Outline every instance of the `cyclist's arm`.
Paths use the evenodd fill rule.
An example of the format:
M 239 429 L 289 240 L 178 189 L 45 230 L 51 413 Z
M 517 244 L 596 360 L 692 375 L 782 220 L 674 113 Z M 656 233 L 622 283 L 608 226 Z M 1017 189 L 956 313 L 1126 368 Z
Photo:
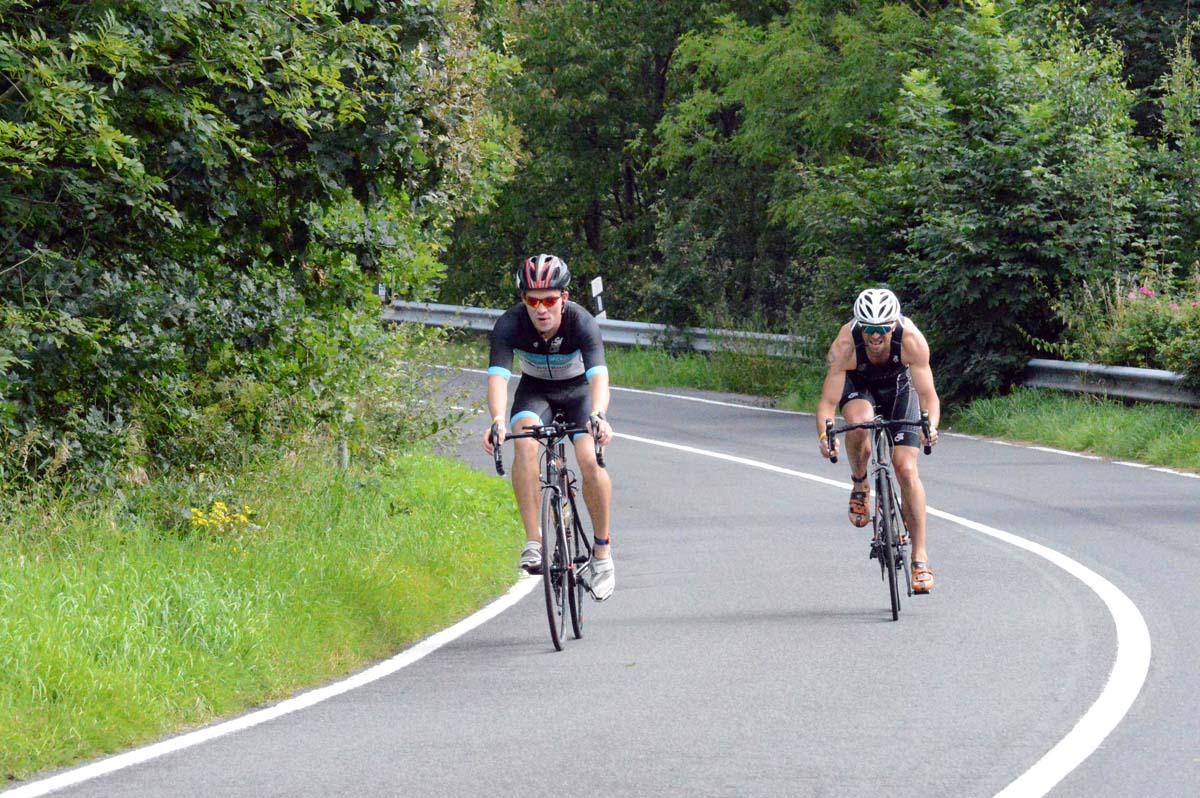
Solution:
M 849 331 L 850 325 L 845 325 L 835 339 L 827 353 L 826 361 L 828 369 L 816 410 L 816 423 L 818 438 L 825 433 L 825 420 L 836 418 L 837 405 L 841 398 L 845 383 L 845 373 L 854 367 L 854 343 Z
M 490 454 L 492 450 L 491 437 L 492 425 L 498 425 L 501 443 L 507 433 L 506 422 L 506 414 L 508 402 L 508 382 L 512 375 L 511 369 L 514 355 L 514 348 L 511 342 L 512 324 L 510 314 L 506 313 L 497 323 L 490 336 L 490 346 L 487 391 L 487 400 L 490 423 L 484 435 L 484 448 Z
M 487 385 L 487 400 L 490 423 L 483 437 L 483 448 L 489 454 L 493 453 L 492 433 L 494 428 L 499 438 L 499 442 L 503 443 L 507 435 L 506 417 L 508 396 L 507 384 L 508 378 L 500 374 L 489 374 Z
M 489 418 L 494 422 L 499 421 L 503 426 L 505 422 L 508 400 L 507 378 L 499 375 L 492 374 L 488 376 L 487 391 L 487 400 L 489 412 Z
M 918 395 L 921 409 L 929 413 L 932 437 L 936 439 L 936 431 L 940 421 L 940 401 L 936 389 L 930 362 L 930 350 L 926 339 L 914 325 L 906 333 L 903 343 L 906 364 L 910 367 L 912 383 Z
M 590 385 L 591 397 L 590 413 L 607 414 L 610 401 L 610 386 L 600 327 L 595 318 L 583 308 L 573 304 L 571 310 L 576 316 L 576 330 L 579 337 L 578 341 L 585 369 L 585 375 Z M 591 417 L 589 424 L 598 422 L 598 438 L 601 445 L 606 445 L 611 441 L 612 433 L 610 424 L 605 420 Z
M 589 380 L 591 395 L 591 415 L 589 419 L 589 425 L 601 445 L 605 446 L 612 440 L 612 428 L 608 421 L 600 418 L 593 414 L 598 413 L 607 414 L 610 398 L 609 380 L 607 370 L 593 372 Z

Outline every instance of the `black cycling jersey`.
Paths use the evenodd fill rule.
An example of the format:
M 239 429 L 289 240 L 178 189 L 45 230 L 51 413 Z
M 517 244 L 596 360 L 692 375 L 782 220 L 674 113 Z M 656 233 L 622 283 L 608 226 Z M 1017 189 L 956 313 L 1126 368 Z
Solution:
M 871 402 L 877 414 L 888 420 L 914 418 L 920 413 L 919 398 L 911 383 L 910 368 L 902 362 L 902 344 L 905 320 L 901 318 L 893 332 L 888 360 L 882 365 L 873 364 L 867 355 L 862 330 L 857 321 L 851 328 L 856 354 L 856 369 L 847 372 L 842 395 L 838 405 L 839 412 L 850 400 L 861 399 Z M 906 425 L 894 432 L 894 442 L 900 445 L 915 447 L 920 444 L 920 427 Z
M 902 361 L 902 343 L 904 331 L 904 319 L 901 317 L 892 333 L 890 352 L 886 363 L 879 365 L 871 362 L 867 354 L 865 341 L 860 323 L 855 322 L 852 326 L 851 331 L 855 346 L 856 362 L 855 372 L 871 385 L 894 389 L 898 377 L 909 368 Z
M 583 376 L 590 380 L 597 373 L 607 373 L 599 323 L 588 311 L 576 303 L 568 301 L 564 305 L 561 323 L 554 337 L 548 341 L 537 331 L 523 303 L 512 307 L 497 320 L 490 337 L 490 365 L 487 373 L 511 379 L 514 353 L 519 360 L 521 374 L 543 380 L 565 380 Z

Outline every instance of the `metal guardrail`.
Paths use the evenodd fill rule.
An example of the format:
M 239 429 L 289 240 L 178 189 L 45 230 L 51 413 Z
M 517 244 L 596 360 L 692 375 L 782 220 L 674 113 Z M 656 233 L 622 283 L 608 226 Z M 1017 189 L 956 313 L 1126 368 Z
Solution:
M 1200 406 L 1200 393 L 1184 385 L 1185 377 L 1170 371 L 1124 367 L 1039 359 L 1029 361 L 1023 376 L 1023 384 L 1028 386 L 1194 406 Z
M 703 352 L 742 352 L 781 357 L 795 356 L 809 346 L 807 339 L 787 335 L 693 328 L 676 328 L 660 324 L 598 319 L 605 344 L 624 346 L 653 346 L 684 347 Z M 416 322 L 431 325 L 487 331 L 491 330 L 496 320 L 504 311 L 495 309 L 400 301 L 396 299 L 383 312 L 383 320 L 393 322 Z
M 1185 376 L 1167 371 L 1039 359 L 1029 361 L 1023 376 L 1023 384 L 1027 386 L 1200 407 L 1200 392 L 1184 386 Z M 704 352 L 740 351 L 783 357 L 794 356 L 810 348 L 811 343 L 806 339 L 785 335 L 691 328 L 672 328 L 667 325 L 600 319 L 604 343 L 625 346 L 656 346 L 685 347 Z M 432 325 L 490 331 L 503 310 L 428 303 L 393 301 L 383 312 L 383 320 L 393 322 L 414 322 Z

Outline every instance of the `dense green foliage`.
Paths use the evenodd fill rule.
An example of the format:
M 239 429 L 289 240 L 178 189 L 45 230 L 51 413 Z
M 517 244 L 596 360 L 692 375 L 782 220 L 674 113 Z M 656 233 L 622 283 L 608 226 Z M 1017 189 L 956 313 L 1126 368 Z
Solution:
M 875 279 L 892 278 L 909 298 L 909 309 L 922 319 L 943 370 L 942 386 L 948 393 L 993 392 L 1010 384 L 1028 360 L 1027 337 L 1056 339 L 1059 325 L 1052 300 L 1108 273 L 1127 273 L 1138 266 L 1134 197 L 1137 164 L 1130 115 L 1134 98 L 1120 81 L 1120 62 L 1113 50 L 1081 44 L 1069 19 L 1024 20 L 1019 15 L 983 6 L 939 29 L 940 51 L 927 67 L 906 74 L 891 141 L 895 155 L 885 174 L 903 219 L 898 226 L 903 246 Z
M 740 0 L 494 0 L 146 2 L 0 2 L 0 485 L 22 486 L 54 473 L 132 477 L 228 459 L 296 424 L 323 423 L 364 439 L 353 399 L 365 364 L 398 361 L 375 328 L 375 283 L 401 296 L 494 305 L 510 301 L 512 266 L 534 251 L 557 251 L 575 267 L 579 300 L 589 277 L 603 275 L 614 317 L 803 332 L 824 339 L 863 285 L 889 283 L 934 344 L 935 367 L 948 396 L 1005 390 L 1027 357 L 1048 352 L 1104 360 L 1122 349 L 1081 333 L 1136 318 L 1112 312 L 1111 285 L 1150 286 L 1188 308 L 1200 295 L 1191 275 L 1200 255 L 1200 77 L 1185 9 L 1170 3 L 1100 2 L 1087 7 L 1035 0 L 747 2 Z M 1197 356 L 1186 346 L 1157 340 L 1151 362 L 1197 375 Z M 1163 316 L 1131 336 L 1177 329 Z M 391 399 L 393 419 L 412 416 Z M 426 424 L 409 420 L 401 438 Z
M 0 1 L 0 459 L 0 483 L 13 484 L 87 462 L 110 468 L 164 468 L 210 461 L 230 438 L 253 440 L 304 419 L 344 420 L 346 397 L 378 319 L 369 293 L 378 279 L 404 294 L 421 295 L 437 275 L 449 214 L 483 204 L 509 167 L 506 129 L 485 103 L 486 92 L 508 69 L 500 57 L 480 44 L 480 29 L 495 21 L 466 0 L 380 3 L 355 0 L 180 2 L 40 2 Z
M 654 219 L 661 175 L 649 165 L 656 138 L 655 130 L 667 106 L 668 74 L 679 39 L 690 30 L 709 28 L 721 13 L 740 13 L 754 20 L 770 19 L 784 4 L 721 0 L 617 0 L 601 3 L 584 0 L 518 3 L 508 23 L 512 55 L 521 62 L 521 73 L 508 90 L 497 93 L 497 106 L 512 118 L 522 132 L 521 168 L 488 214 L 460 221 L 447 259 L 452 265 L 442 293 L 444 299 L 496 306 L 510 301 L 514 266 L 534 251 L 554 251 L 564 256 L 581 279 L 601 274 L 610 279 L 609 308 L 613 313 L 632 318 L 646 306 L 651 263 L 657 260 Z
M 867 284 L 891 284 L 934 345 L 935 367 L 949 396 L 1006 390 L 1028 357 L 1068 347 L 1078 307 L 1100 283 L 1146 284 L 1149 275 L 1186 301 L 1200 299 L 1188 277 L 1200 251 L 1195 134 L 1200 105 L 1187 8 L 1172 3 L 1064 3 L 1011 0 L 915 3 L 872 0 L 767 4 L 675 3 L 674 25 L 663 25 L 653 4 L 545 0 L 519 4 L 511 21 L 512 51 L 524 71 L 502 102 L 522 131 L 522 165 L 492 211 L 459 223 L 444 299 L 494 305 L 507 301 L 507 275 L 519 258 L 535 250 L 557 250 L 585 276 L 604 274 L 614 316 L 677 323 L 713 323 L 831 334 L 856 292 Z

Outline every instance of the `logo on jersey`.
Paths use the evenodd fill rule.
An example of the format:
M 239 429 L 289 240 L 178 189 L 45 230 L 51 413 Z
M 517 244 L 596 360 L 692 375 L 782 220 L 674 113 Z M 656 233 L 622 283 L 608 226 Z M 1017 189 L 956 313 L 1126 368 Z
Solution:
M 550 353 L 558 353 L 561 347 L 563 340 L 562 336 L 558 336 L 550 341 L 549 348 Z

